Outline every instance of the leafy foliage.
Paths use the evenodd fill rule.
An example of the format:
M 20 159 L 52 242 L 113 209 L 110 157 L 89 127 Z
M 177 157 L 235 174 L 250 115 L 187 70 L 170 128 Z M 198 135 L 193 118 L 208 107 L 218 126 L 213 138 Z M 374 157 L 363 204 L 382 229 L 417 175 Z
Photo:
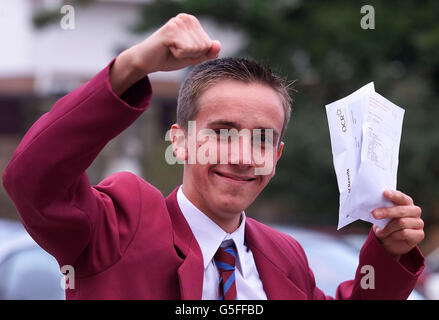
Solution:
M 314 0 L 154 0 L 144 5 L 133 31 L 142 32 L 156 28 L 178 13 L 184 12 L 211 19 L 221 25 L 238 30 L 246 35 L 247 40 L 242 49 L 237 55 L 250 57 L 269 64 L 277 72 L 290 80 L 297 80 L 293 97 L 293 114 L 285 139 L 286 145 L 275 177 L 261 196 L 261 202 L 272 202 L 272 207 L 281 208 L 288 214 L 285 222 L 296 222 L 319 224 L 335 224 L 338 207 L 338 192 L 332 161 L 328 128 L 324 106 L 348 94 L 370 81 L 374 81 L 377 91 L 406 110 L 400 152 L 398 188 L 412 196 L 423 209 L 423 217 L 428 222 L 438 222 L 439 218 L 439 162 L 436 156 L 439 152 L 439 127 L 436 122 L 439 118 L 439 23 L 437 17 L 439 2 L 431 0 L 403 0 L 396 2 L 381 0 L 359 1 L 337 0 L 330 1 Z M 360 27 L 361 7 L 366 4 L 375 7 L 375 30 L 364 30 Z M 34 17 L 34 23 L 40 27 L 58 20 L 59 12 L 43 11 Z M 78 0 L 74 5 L 89 5 L 93 0 Z M 261 206 L 259 200 L 253 208 Z
M 338 207 L 338 192 L 331 154 L 329 135 L 324 105 L 345 96 L 369 81 L 375 81 L 377 91 L 402 107 L 406 109 L 400 153 L 398 188 L 409 194 L 423 207 L 425 220 L 439 219 L 439 189 L 437 183 L 439 176 L 439 163 L 436 156 L 439 152 L 439 127 L 436 123 L 439 118 L 438 100 L 439 78 L 439 22 L 436 15 L 439 10 L 439 2 L 410 0 L 394 2 L 380 0 L 363 2 L 343 0 L 333 1 L 301 0 L 185 0 L 177 1 L 152 1 L 144 6 L 136 31 L 145 31 L 163 24 L 180 11 L 212 19 L 222 25 L 244 32 L 248 40 L 239 56 L 247 56 L 268 63 L 290 80 L 297 79 L 292 119 L 286 135 L 286 146 L 275 177 L 263 195 L 264 200 L 282 203 L 285 211 L 291 213 L 290 221 L 309 223 L 335 223 Z M 363 30 L 360 26 L 361 15 L 360 10 L 365 3 L 375 8 L 375 29 Z

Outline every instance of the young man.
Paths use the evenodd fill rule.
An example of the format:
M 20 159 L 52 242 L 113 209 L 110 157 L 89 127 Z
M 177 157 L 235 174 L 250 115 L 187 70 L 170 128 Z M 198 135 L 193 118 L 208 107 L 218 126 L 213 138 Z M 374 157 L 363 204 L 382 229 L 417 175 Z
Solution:
M 33 238 L 59 261 L 60 266 L 69 265 L 74 268 L 75 278 L 66 291 L 67 299 L 330 299 L 317 287 L 303 251 L 294 239 L 245 216 L 244 211 L 254 200 L 273 176 L 284 145 L 281 138 L 289 117 L 289 98 L 282 81 L 267 69 L 244 59 L 216 59 L 220 50 L 220 43 L 209 38 L 195 17 L 185 14 L 179 14 L 141 43 L 123 52 L 106 68 L 87 83 L 58 101 L 54 107 L 34 124 L 22 140 L 4 173 L 4 186 L 15 203 L 24 225 Z M 148 106 L 152 92 L 146 75 L 153 72 L 179 69 L 201 63 L 192 72 L 181 88 L 178 104 L 178 123 L 172 126 L 171 136 L 175 155 L 180 160 L 186 160 L 182 186 L 178 187 L 165 199 L 160 192 L 141 178 L 126 172 L 114 174 L 95 186 L 90 186 L 85 171 L 106 143 L 130 125 Z M 336 299 L 406 299 L 423 268 L 424 260 L 417 246 L 424 236 L 420 210 L 409 197 L 398 191 L 384 193 L 396 205 L 374 211 L 376 218 L 393 218 L 385 229 L 371 231 L 361 251 L 358 270 L 354 280 L 344 282 L 339 286 Z M 195 121 L 197 133 L 207 129 L 216 133 L 229 129 L 272 132 L 272 139 L 260 139 L 259 150 L 273 160 L 268 173 L 256 175 L 256 169 L 265 164 L 256 160 L 253 148 L 240 146 L 238 154 L 232 152 L 224 161 L 203 163 L 186 161 L 190 158 L 188 120 Z M 375 289 L 361 289 L 361 268 L 367 264 L 375 269 Z M 206 143 L 214 144 L 211 153 L 229 141 L 218 140 L 196 141 L 195 149 L 199 150 Z

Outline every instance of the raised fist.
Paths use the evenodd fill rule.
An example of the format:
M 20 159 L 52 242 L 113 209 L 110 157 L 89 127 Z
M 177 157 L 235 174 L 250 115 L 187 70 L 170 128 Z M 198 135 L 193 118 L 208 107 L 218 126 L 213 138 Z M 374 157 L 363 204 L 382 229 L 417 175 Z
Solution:
M 111 70 L 110 81 L 114 92 L 119 96 L 127 89 L 136 82 L 150 73 L 158 71 L 169 71 L 181 69 L 190 65 L 198 64 L 206 60 L 216 58 L 221 50 L 221 45 L 219 41 L 212 41 L 203 29 L 197 18 L 188 14 L 182 13 L 171 19 L 164 25 L 145 40 L 121 53 L 117 58 Z
M 221 46 L 218 41 L 212 41 L 204 30 L 196 17 L 188 14 L 181 13 L 171 19 L 164 25 L 141 43 L 131 48 L 132 50 L 132 58 L 136 68 L 143 70 L 147 73 L 151 73 L 157 71 L 168 71 L 180 69 L 188 66 L 200 63 L 206 60 L 216 58 L 220 52 Z

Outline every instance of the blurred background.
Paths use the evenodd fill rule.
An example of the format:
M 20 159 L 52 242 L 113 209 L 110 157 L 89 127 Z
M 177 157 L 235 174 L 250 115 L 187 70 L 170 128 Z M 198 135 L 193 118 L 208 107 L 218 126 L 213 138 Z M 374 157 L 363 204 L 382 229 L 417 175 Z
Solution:
M 339 194 L 332 159 L 328 125 L 324 106 L 349 94 L 370 81 L 375 81 L 376 91 L 406 110 L 401 143 L 398 176 L 398 189 L 410 195 L 423 210 L 426 237 L 420 246 L 427 259 L 427 268 L 419 282 L 418 293 L 421 298 L 438 299 L 439 245 L 439 127 L 437 123 L 439 116 L 439 2 L 407 0 L 398 1 L 298 0 L 182 0 L 176 1 L 124 0 L 0 0 L 0 174 L 4 168 L 27 129 L 61 97 L 91 78 L 123 50 L 140 41 L 177 13 L 186 12 L 197 16 L 211 38 L 220 40 L 223 48 L 220 56 L 249 57 L 268 64 L 278 73 L 291 81 L 296 80 L 294 85 L 292 118 L 285 137 L 285 147 L 274 178 L 252 206 L 245 213 L 268 224 L 276 225 L 302 240 L 316 275 L 319 284 L 326 287 L 323 281 L 346 280 L 353 276 L 360 247 L 371 225 L 358 221 L 336 233 Z M 96 184 L 112 172 L 126 170 L 136 173 L 156 186 L 166 195 L 181 182 L 182 166 L 166 164 L 165 151 L 169 144 L 165 139 L 165 133 L 175 120 L 176 98 L 179 86 L 188 69 L 176 72 L 158 73 L 151 76 L 154 95 L 151 108 L 121 135 L 108 144 L 87 172 L 91 183 Z M 30 287 L 26 269 L 41 262 L 41 270 L 56 269 L 56 262 L 29 239 L 19 223 L 15 207 L 1 185 L 0 195 L 0 299 L 63 298 L 63 291 L 59 288 L 60 272 L 37 278 L 41 283 Z M 363 29 L 360 24 L 366 13 L 359 12 L 364 4 L 374 8 L 374 29 Z M 327 272 L 330 264 L 353 265 L 354 269 L 342 273 L 342 267 Z M 335 243 L 327 250 L 314 243 L 317 239 Z M 348 253 L 349 259 L 336 253 L 337 243 Z M 335 289 L 328 284 L 329 295 Z

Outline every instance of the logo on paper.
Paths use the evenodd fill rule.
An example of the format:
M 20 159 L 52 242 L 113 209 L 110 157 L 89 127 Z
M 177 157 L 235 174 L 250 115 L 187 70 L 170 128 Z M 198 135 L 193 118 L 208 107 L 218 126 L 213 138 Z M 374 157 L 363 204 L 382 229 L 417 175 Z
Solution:
M 341 109 L 337 109 L 336 113 L 340 120 L 340 121 L 342 132 L 346 132 L 347 130 L 346 122 L 345 117 Z

